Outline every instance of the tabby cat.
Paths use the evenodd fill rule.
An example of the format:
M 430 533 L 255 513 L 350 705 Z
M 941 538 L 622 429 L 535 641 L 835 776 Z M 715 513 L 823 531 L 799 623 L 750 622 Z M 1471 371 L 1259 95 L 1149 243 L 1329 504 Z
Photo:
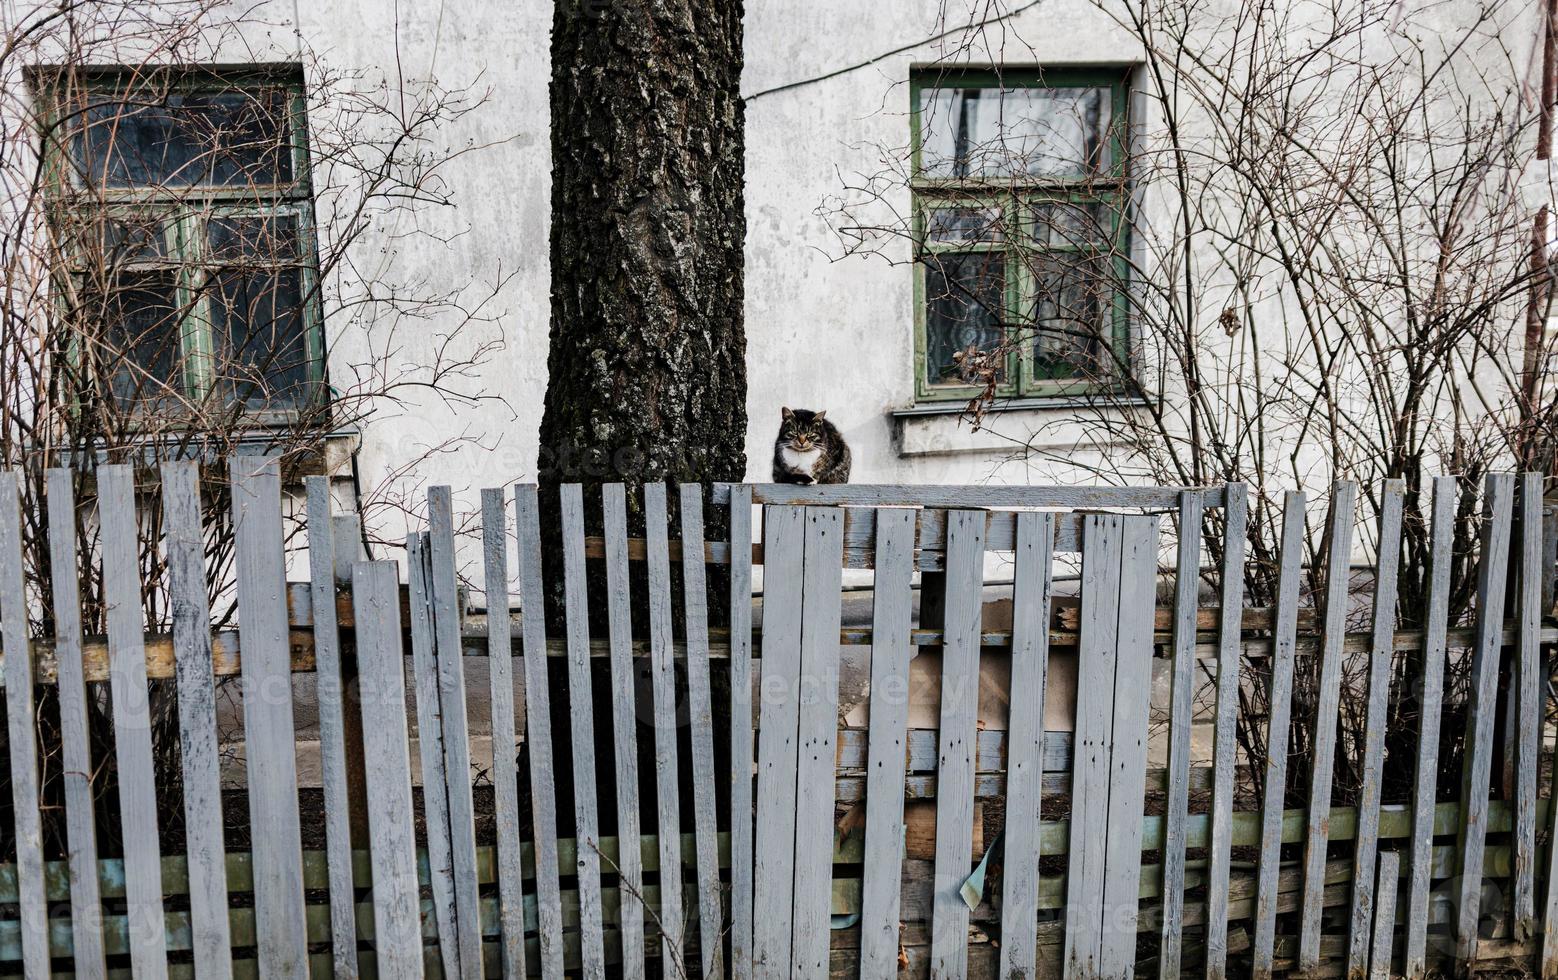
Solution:
M 773 466 L 773 480 L 778 483 L 803 484 L 840 484 L 848 482 L 851 467 L 851 451 L 835 426 L 825 418 L 825 411 L 814 411 L 784 407 L 782 411 L 782 421 L 775 443 Z

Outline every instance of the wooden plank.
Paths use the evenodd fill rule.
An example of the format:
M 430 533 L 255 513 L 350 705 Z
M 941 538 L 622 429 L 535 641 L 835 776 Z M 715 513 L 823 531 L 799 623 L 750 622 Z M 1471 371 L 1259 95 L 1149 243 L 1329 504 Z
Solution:
M 905 767 L 909 697 L 910 631 L 912 627 L 912 583 L 916 512 L 906 509 L 884 509 L 877 511 L 873 592 L 873 642 L 871 650 L 868 764 L 860 936 L 860 977 L 864 980 L 892 980 L 898 976 L 899 919 L 904 800 L 902 789 Z M 1017 610 L 1025 616 L 1036 602 L 1036 596 Z M 1013 938 L 1003 929 L 1003 936 L 1009 944 Z
M 1072 814 L 1097 814 L 1096 818 L 1071 820 L 1066 931 L 1063 960 L 1069 976 L 1100 976 L 1104 918 L 1103 899 L 1106 858 L 1108 795 L 1120 602 L 1120 557 L 1123 546 L 1122 527 L 1118 515 L 1090 515 L 1085 522 L 1081 587 L 1082 600 L 1073 759 Z
M 682 891 L 682 859 L 674 842 L 680 826 L 675 670 L 673 654 L 672 597 L 668 542 L 666 494 L 665 484 L 651 483 L 644 486 L 651 653 L 651 687 L 653 710 L 657 800 L 657 829 L 661 842 L 660 906 L 658 920 L 662 934 L 661 949 L 662 963 L 671 963 L 680 976 L 688 976 L 683 956 L 686 938 Z
M 1433 825 L 1439 772 L 1439 736 L 1443 695 L 1450 584 L 1452 572 L 1457 499 L 1457 486 L 1455 477 L 1437 477 L 1433 484 L 1431 539 L 1426 608 L 1423 612 L 1425 635 L 1422 657 L 1421 713 L 1414 786 L 1404 972 L 1412 980 L 1418 980 L 1426 974 L 1426 949 L 1430 878 L 1434 829 Z M 1558 901 L 1558 892 L 1550 892 L 1550 902 Z
M 807 505 L 875 507 L 915 506 L 943 508 L 1052 508 L 1056 509 L 1137 508 L 1176 509 L 1181 491 L 1201 489 L 1208 507 L 1222 507 L 1224 497 L 1220 488 L 1072 486 L 993 486 L 988 484 L 920 486 L 852 484 L 799 486 L 791 484 L 749 484 L 755 502 L 766 505 L 803 506 Z M 715 503 L 728 503 L 734 484 L 716 483 L 714 491 Z
M 699 557 L 703 551 L 702 486 L 683 483 L 680 487 L 684 621 L 691 755 L 693 771 L 694 827 L 697 850 L 697 871 L 701 965 L 705 979 L 723 976 L 723 920 L 720 873 L 717 849 L 716 775 L 713 738 L 714 720 L 710 680 L 707 603 L 708 599 L 704 563 Z
M 1309 812 L 1304 854 L 1304 903 L 1301 910 L 1298 961 L 1300 971 L 1315 971 L 1320 962 L 1321 918 L 1329 838 L 1329 822 L 1339 710 L 1343 654 L 1351 580 L 1351 565 L 1357 489 L 1356 482 L 1337 480 L 1332 489 L 1326 541 L 1326 585 L 1318 683 L 1309 778 Z
M 230 978 L 232 960 L 223 832 L 223 812 L 208 595 L 198 467 L 195 462 L 173 462 L 162 466 L 163 529 L 172 627 L 177 660 L 177 690 L 194 964 L 202 976 Z M 336 957 L 338 975 L 355 976 L 356 951 L 351 884 L 351 840 L 331 838 L 332 906 L 346 909 L 347 938 L 333 944 L 345 948 Z M 70 472 L 58 469 L 50 472 L 51 524 L 57 519 L 68 549 L 73 525 Z M 316 646 L 323 649 L 331 638 L 320 629 Z M 334 622 L 334 587 L 329 588 L 330 622 Z M 56 517 L 51 508 L 58 493 L 62 512 Z M 337 897 L 337 879 L 345 877 L 345 893 Z M 74 569 L 73 548 L 65 566 Z M 95 877 L 91 885 L 95 903 L 97 892 Z M 73 585 L 68 600 L 77 603 Z
M 1220 583 L 1220 622 L 1214 720 L 1214 783 L 1211 806 L 1207 880 L 1206 975 L 1209 980 L 1225 980 L 1226 972 L 1228 904 L 1235 777 L 1238 749 L 1236 737 L 1240 669 L 1246 523 L 1248 518 L 1247 489 L 1241 482 L 1227 485 Z
M 1478 572 L 1476 638 L 1474 642 L 1467 729 L 1472 744 L 1465 753 L 1461 794 L 1464 818 L 1457 839 L 1463 856 L 1456 926 L 1456 959 L 1463 962 L 1475 957 L 1477 950 L 1493 740 L 1493 726 L 1498 690 L 1497 680 L 1510 540 L 1514 480 L 1511 474 L 1489 474 L 1485 487 L 1484 522 Z
M 111 660 L 110 678 L 115 736 L 115 756 L 118 770 L 121 829 L 124 841 L 131 842 L 125 853 L 125 892 L 130 918 L 147 926 L 131 930 L 131 965 L 137 977 L 165 978 L 167 965 L 162 928 L 163 914 L 160 861 L 156 846 L 133 846 L 137 842 L 158 841 L 157 806 L 143 638 L 143 620 L 140 587 L 141 576 L 133 472 L 127 464 L 113 464 L 97 469 L 98 500 L 106 612 L 107 637 Z M 267 898 L 275 895 L 275 877 L 266 875 Z M 239 554 L 240 583 L 250 568 Z M 256 892 L 257 926 L 274 922 L 260 917 Z M 256 839 L 256 852 L 268 853 Z M 266 733 L 262 727 L 257 736 L 263 743 Z M 252 534 L 252 521 L 245 527 Z
M 460 975 L 467 980 L 478 980 L 483 974 L 479 898 L 477 889 L 473 801 L 465 682 L 460 627 L 462 604 L 457 577 L 450 487 L 440 485 L 427 488 L 429 536 L 429 579 L 432 591 L 442 743 L 448 807 L 451 859 L 455 888 L 456 920 Z
M 1269 715 L 1267 728 L 1264 793 L 1252 975 L 1257 978 L 1269 978 L 1272 972 L 1277 898 L 1277 879 L 1280 861 L 1281 823 L 1286 790 L 1288 745 L 1298 604 L 1300 600 L 1305 524 L 1303 492 L 1290 491 L 1285 496 L 1277 596 L 1277 616 L 1268 690 Z
M 319 714 L 320 763 L 328 850 L 331 855 L 330 896 L 333 964 L 336 976 L 356 977 L 358 973 L 354 887 L 351 864 L 351 805 L 346 748 L 347 725 L 336 606 L 335 569 L 335 529 L 332 515 L 330 480 L 324 476 L 305 477 L 308 518 L 308 541 L 316 668 L 316 698 Z M 209 675 L 209 635 L 203 615 L 200 628 L 207 648 L 207 671 Z
M 442 747 L 442 712 L 436 644 L 428 533 L 415 531 L 406 537 L 411 646 L 418 747 L 422 778 L 422 803 L 427 846 L 431 893 L 441 966 L 446 977 L 460 976 L 460 946 L 457 937 L 457 903 L 449 822 L 448 781 L 445 773 L 446 755 Z
M 514 499 L 516 522 L 519 600 L 523 614 L 525 728 L 528 753 L 537 885 L 539 956 L 544 980 L 560 980 L 564 976 L 562 910 L 553 774 L 554 770 L 547 676 L 547 649 L 538 498 L 534 484 L 516 485 Z
M 1513 838 L 1515 858 L 1513 918 L 1516 939 L 1524 941 L 1536 935 L 1535 892 L 1536 804 L 1538 789 L 1538 770 L 1545 705 L 1546 681 L 1542 674 L 1539 634 L 1543 612 L 1543 473 L 1527 472 L 1520 477 L 1521 546 L 1517 616 L 1519 637 L 1515 678 L 1518 689 L 1516 732 L 1515 826 Z
M 277 459 L 235 456 L 230 461 L 240 639 L 244 652 L 242 666 L 246 759 L 251 827 L 266 829 L 254 837 L 257 946 L 262 970 L 270 977 L 306 977 L 308 966 L 301 865 L 301 843 L 294 740 L 295 731 L 290 682 L 283 531 L 281 522 L 279 465 Z
M 1195 678 L 1196 620 L 1199 588 L 1201 530 L 1204 508 L 1200 493 L 1188 492 L 1181 494 L 1178 519 L 1179 544 L 1177 553 L 1173 635 L 1173 668 L 1169 730 L 1169 791 L 1166 803 L 1159 975 L 1164 978 L 1179 977 L 1182 969 L 1182 937 L 1185 869 L 1184 824 L 1188 809 L 1192 715 Z M 1027 963 L 1035 962 L 1032 954 L 1027 954 Z
M 731 718 L 730 747 L 732 763 L 730 794 L 731 906 L 731 973 L 733 980 L 752 980 L 753 906 L 753 821 L 754 725 L 752 695 L 751 627 L 752 609 L 751 582 L 751 489 L 745 485 L 734 488 L 729 505 L 730 566 L 729 669 L 731 692 Z
M 945 641 L 942 651 L 936 828 L 936 888 L 934 893 L 931 974 L 932 978 L 964 977 L 967 969 L 967 936 L 970 909 L 960 891 L 969 872 L 974 813 L 974 750 L 977 720 L 985 521 L 982 511 L 960 510 L 948 513 L 946 586 L 944 612 Z
M 618 836 L 631 840 L 640 836 L 637 749 L 636 683 L 632 650 L 631 585 L 627 552 L 628 536 L 625 487 L 619 483 L 602 486 L 604 549 L 610 650 Z M 632 897 L 644 895 L 641 855 L 632 847 L 622 849 L 615 868 L 630 899 L 621 903 L 619 928 L 621 932 L 622 969 L 625 980 L 643 980 L 646 972 L 644 949 L 644 904 Z
M 1395 912 L 1399 883 L 1399 853 L 1394 851 L 1378 852 L 1378 874 L 1375 906 L 1372 927 L 1372 940 L 1367 967 L 1371 980 L 1390 980 L 1395 922 Z
M 835 639 L 841 618 L 842 536 L 843 514 L 838 508 L 811 507 L 805 511 L 805 536 L 802 584 L 801 661 L 798 690 L 798 746 L 796 770 L 795 856 L 791 976 L 820 976 L 827 971 L 834 820 L 834 794 L 828 791 L 834 766 L 838 720 L 838 646 Z
M 513 644 L 510 630 L 491 630 L 488 635 L 489 696 L 493 754 L 493 785 L 498 891 L 498 920 L 503 976 L 526 977 L 520 826 L 513 677 Z M 484 587 L 488 609 L 507 611 L 510 605 L 510 585 L 507 556 L 507 512 L 503 488 L 482 489 L 483 561 Z M 624 836 L 637 837 L 637 825 L 621 828 Z
M 365 772 L 370 833 L 375 960 L 379 977 L 421 976 L 423 955 L 404 681 L 397 564 L 390 562 L 360 562 L 354 566 L 353 597 L 358 655 L 363 677 L 375 678 L 373 696 L 362 698 Z
M 582 489 L 578 483 L 559 486 L 565 586 L 565 633 L 569 649 L 568 672 L 570 727 L 572 738 L 574 808 L 578 847 L 575 866 L 580 904 L 581 949 L 583 976 L 603 980 L 605 972 L 605 944 L 602 917 L 598 811 L 596 797 L 593 696 L 589 650 L 589 602 L 583 546 L 584 519 Z
M 22 525 L 19 482 L 15 470 L 0 470 L 0 567 L 0 635 L 3 639 L 6 707 L 19 903 L 18 911 L 25 975 L 49 977 L 48 907 L 44 895 L 44 879 L 40 779 L 28 609 L 22 547 Z
M 754 893 L 753 976 L 759 980 L 787 980 L 790 976 L 790 948 L 794 881 L 797 743 L 802 601 L 801 577 L 804 548 L 804 508 L 793 507 L 765 507 L 763 513 L 764 553 L 764 627 L 762 642 L 754 866 Z
M 98 879 L 95 807 L 91 774 L 96 770 L 92 758 L 87 694 L 84 676 L 76 517 L 72 470 L 51 467 L 46 474 L 48 522 L 56 657 L 58 669 L 62 783 L 65 800 L 70 886 L 72 950 L 76 975 L 84 980 L 98 980 L 106 976 L 101 897 Z M 207 731 L 191 731 L 187 717 L 203 714 L 198 706 L 199 692 L 185 695 L 183 666 L 188 657 L 181 659 L 179 704 L 184 767 L 186 812 L 204 802 L 211 786 L 201 774 L 206 767 L 215 767 L 215 723 L 209 695 L 206 700 Z M 187 586 L 180 578 L 184 553 L 169 547 L 170 595 L 175 636 L 190 622 Z M 204 845 L 214 836 L 220 849 L 220 820 L 215 832 L 191 819 L 187 827 L 192 878 L 209 885 L 211 877 L 193 866 L 208 853 Z M 212 935 L 200 927 L 219 917 L 225 930 L 226 917 L 205 913 L 195 927 L 202 940 Z M 205 670 L 209 678 L 209 616 L 198 624 L 207 652 Z M 196 961 L 208 960 L 208 945 L 197 940 Z M 219 879 L 222 889 L 218 908 L 226 909 L 225 880 Z M 204 602 L 203 570 L 199 601 Z M 192 522 L 199 529 L 198 508 Z M 191 780 L 192 763 L 198 778 Z M 219 980 L 226 974 L 211 972 Z M 170 514 L 170 530 L 176 526 Z
M 1368 693 L 1363 736 L 1363 778 L 1358 806 L 1358 823 L 1355 851 L 1355 866 L 1363 870 L 1376 866 L 1379 812 L 1383 778 L 1384 744 L 1392 660 L 1392 639 L 1396 617 L 1402 529 L 1404 480 L 1387 480 L 1382 488 L 1372 616 L 1374 646 L 1369 656 Z M 1352 894 L 1352 923 L 1348 962 L 1350 970 L 1361 972 L 1368 967 L 1370 952 L 1370 924 L 1374 900 L 1372 877 L 1366 873 L 1354 875 Z
M 1136 956 L 1139 884 L 1141 875 L 1141 822 L 1136 818 L 1144 812 L 1148 725 L 1152 688 L 1152 626 L 1157 577 L 1158 517 L 1137 516 L 1121 518 L 1122 540 L 1114 704 L 1112 724 L 1103 892 L 1103 922 L 1099 961 L 1102 977 L 1131 977 Z

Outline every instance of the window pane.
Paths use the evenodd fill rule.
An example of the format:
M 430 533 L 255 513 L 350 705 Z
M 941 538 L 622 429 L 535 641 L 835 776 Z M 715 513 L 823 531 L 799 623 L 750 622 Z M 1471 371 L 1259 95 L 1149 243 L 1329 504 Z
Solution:
M 1004 210 L 999 207 L 937 207 L 927 212 L 927 241 L 934 244 L 997 243 L 1005 241 Z
M 217 386 L 223 397 L 256 408 L 294 408 L 306 400 L 309 363 L 305 346 L 301 271 L 295 267 L 272 270 L 229 268 L 215 272 L 211 281 Z
M 299 258 L 296 217 L 283 215 L 249 215 L 212 217 L 207 224 L 208 239 L 212 258 L 225 263 L 242 263 L 248 265 L 294 264 Z
M 116 277 L 105 291 L 89 290 L 83 323 L 102 324 L 97 360 L 114 398 L 122 407 L 153 407 L 176 398 L 180 380 L 180 313 L 176 273 L 169 271 L 124 273 Z
M 73 141 L 74 160 L 89 184 L 116 188 L 207 185 L 234 187 L 288 183 L 292 180 L 287 99 L 282 88 L 250 92 L 172 94 L 144 101 L 100 101 L 88 107 Z
M 1111 114 L 1111 91 L 1108 87 L 928 88 L 920 91 L 921 174 L 932 177 L 1084 176 L 1108 171 L 1113 166 L 1107 138 Z
M 1041 246 L 1063 248 L 1094 247 L 1107 245 L 1112 237 L 1111 211 L 1098 204 L 1066 202 L 1046 202 L 1034 206 L 1034 241 Z
M 930 384 L 983 384 L 977 370 L 977 352 L 994 350 L 1003 340 L 1002 316 L 1005 281 L 1005 256 L 998 252 L 936 253 L 925 257 L 926 382 Z M 997 380 L 1004 380 L 1004 371 L 997 367 Z
M 1105 320 L 1111 315 L 1110 304 L 1113 284 L 1104 261 L 1097 258 L 1062 254 L 1041 255 L 1035 260 L 1036 302 L 1033 356 L 1037 376 L 1054 378 L 1096 374 L 1107 366 L 1103 344 Z

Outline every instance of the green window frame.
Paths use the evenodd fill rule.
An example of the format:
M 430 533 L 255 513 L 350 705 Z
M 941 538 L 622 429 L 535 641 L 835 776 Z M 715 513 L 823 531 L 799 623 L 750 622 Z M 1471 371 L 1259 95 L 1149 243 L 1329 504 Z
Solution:
M 283 424 L 328 402 L 320 281 L 303 74 L 296 64 L 164 69 L 105 67 L 37 71 L 32 77 L 39 108 L 59 296 L 64 305 L 113 290 L 101 317 L 78 315 L 68 354 L 79 371 L 134 375 L 133 386 L 120 387 L 117 378 L 99 379 L 115 398 L 138 410 L 157 405 L 237 405 L 250 425 Z M 118 355 L 114 367 L 88 368 L 92 325 L 107 335 L 118 318 L 158 318 L 118 278 L 154 283 L 169 352 Z M 177 167 L 177 143 L 142 140 L 140 160 L 130 160 L 117 143 L 124 120 L 142 112 L 162 114 L 153 120 L 199 144 L 178 127 L 206 108 L 220 121 L 209 129 L 210 150 Z M 253 143 L 219 141 L 247 125 L 265 130 Z M 172 173 L 144 181 L 133 171 L 173 166 Z M 118 236 L 113 250 L 98 246 L 104 235 Z
M 1125 68 L 1017 68 L 955 70 L 939 68 L 913 72 L 910 89 L 912 228 L 915 319 L 915 395 L 918 402 L 965 401 L 986 391 L 984 379 L 957 375 L 947 352 L 963 339 L 993 353 L 995 396 L 1017 398 L 1077 395 L 1112 387 L 1129 358 L 1128 253 L 1128 82 Z M 1033 89 L 1066 90 L 1044 98 L 1090 100 L 1101 119 L 1076 168 L 1049 165 L 1048 160 L 1066 161 L 1035 133 L 1040 124 L 1020 116 L 1023 104 L 1034 105 Z M 957 97 L 949 89 L 997 93 L 999 137 L 965 155 L 933 156 L 926 137 L 946 139 L 935 114 Z M 1087 311 L 1094 327 L 1070 327 L 1079 306 Z M 968 323 L 955 340 L 949 336 L 961 309 Z M 1008 120 L 1007 99 L 1016 107 Z

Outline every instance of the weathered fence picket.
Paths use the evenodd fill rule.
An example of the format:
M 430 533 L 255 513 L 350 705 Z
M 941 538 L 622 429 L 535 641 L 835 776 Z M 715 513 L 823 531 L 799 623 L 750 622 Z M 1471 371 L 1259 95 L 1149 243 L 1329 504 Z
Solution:
M 1368 657 L 1368 684 L 1362 755 L 1363 777 L 1359 800 L 1354 865 L 1365 869 L 1376 865 L 1379 811 L 1383 780 L 1385 725 L 1396 616 L 1398 577 L 1402 529 L 1404 481 L 1387 479 L 1381 493 L 1372 614 L 1372 642 Z M 1348 964 L 1349 972 L 1367 969 L 1370 957 L 1370 925 L 1375 897 L 1372 876 L 1362 873 L 1353 875 L 1352 910 Z M 1394 858 L 1392 858 L 1392 888 L 1394 884 Z
M 72 472 L 54 467 L 46 475 L 51 575 L 60 711 L 60 733 L 70 873 L 71 929 L 75 973 L 84 980 L 106 978 L 96 828 L 91 774 L 94 770 L 88 718 L 88 695 L 84 676 L 76 517 Z M 200 542 L 199 510 L 187 511 L 188 493 L 181 493 L 176 481 L 187 473 L 177 472 L 171 482 L 165 471 L 165 501 L 173 501 L 168 512 L 170 587 L 175 642 L 180 649 L 179 700 L 192 890 L 208 904 L 195 928 L 202 939 L 226 939 L 226 885 L 208 859 L 221 854 L 221 830 L 214 708 L 211 695 L 209 612 L 197 615 L 206 605 L 203 564 L 196 597 L 189 562 L 204 551 L 190 546 Z M 217 946 L 196 939 L 196 963 L 205 963 L 218 980 L 230 958 L 227 941 Z M 202 670 L 207 679 L 203 687 L 195 676 Z M 178 640 L 192 632 L 192 642 Z M 197 811 L 203 811 L 206 819 L 197 821 Z
M 0 967 L 42 977 L 68 957 L 83 978 L 128 964 L 138 976 L 356 975 L 391 976 L 682 976 L 768 978 L 1349 974 L 1380 976 L 1483 967 L 1490 957 L 1558 974 L 1558 858 L 1536 846 L 1558 811 L 1541 793 L 1544 654 L 1558 641 L 1551 603 L 1554 516 L 1536 474 L 1488 479 L 1481 540 L 1456 553 L 1457 482 L 1436 479 L 1425 556 L 1402 555 L 1409 501 L 1399 480 L 1369 492 L 1381 516 L 1368 571 L 1352 571 L 1358 488 L 1344 480 L 1331 490 L 1322 575 L 1306 570 L 1304 495 L 1286 495 L 1275 569 L 1245 569 L 1251 510 L 1246 488 L 948 488 L 716 486 L 710 514 L 700 486 L 644 486 L 641 512 L 623 484 L 600 487 L 600 526 L 581 486 L 557 487 L 560 639 L 548 643 L 540 496 L 534 485 L 483 491 L 480 533 L 465 541 L 450 490 L 431 489 L 425 528 L 411 526 L 403 563 L 365 561 L 354 515 L 334 513 L 325 477 L 284 485 L 279 460 L 245 456 L 228 462 L 236 549 L 233 582 L 208 581 L 207 490 L 193 461 L 162 466 L 160 515 L 144 510 L 155 475 L 122 464 L 97 467 L 79 504 L 76 473 L 41 472 L 45 514 L 26 513 L 17 474 L 0 476 L 0 638 L 9 763 L 0 904 Z M 300 795 L 293 674 L 312 675 L 318 708 L 321 795 Z M 120 811 L 100 816 L 89 719 L 110 687 Z M 1387 802 L 1386 722 L 1418 711 L 1411 807 Z M 157 770 L 148 704 L 157 679 L 177 701 L 177 774 Z M 494 766 L 487 812 L 466 715 L 483 692 L 490 701 Z M 253 850 L 223 847 L 223 792 L 245 773 Z M 1466 648 L 1471 669 L 1466 735 L 1444 731 L 1447 673 Z M 569 780 L 557 787 L 549 674 L 566 681 Z M 1347 750 L 1364 774 L 1355 805 L 1333 806 L 1332 757 Z M 160 854 L 157 804 L 183 806 L 187 855 Z M 241 675 L 243 746 L 233 753 L 217 685 Z M 106 609 L 83 608 L 76 568 L 101 550 Z M 1440 745 L 1451 738 L 1464 758 L 1459 799 L 1439 801 Z M 1470 623 L 1451 619 L 1451 572 L 1478 576 Z M 477 549 L 486 611 L 467 609 L 459 575 Z M 1244 608 L 1246 573 L 1274 578 L 1272 608 Z M 1372 594 L 1368 635 L 1346 632 L 1351 590 Z M 142 597 L 166 595 L 168 637 L 146 633 Z M 308 543 L 307 581 L 288 585 L 286 542 Z M 1071 731 L 1045 731 L 1074 668 Z M 47 518 L 47 560 L 22 552 L 25 529 Z M 1427 606 L 1397 613 L 1397 584 L 1422 581 Z M 210 629 L 215 597 L 236 598 L 237 628 Z M 106 815 L 126 853 L 99 854 L 93 834 Z M 487 658 L 487 691 L 465 690 L 470 656 Z M 1196 725 L 1210 727 L 1211 765 L 1193 755 Z M 1498 910 L 1508 933 L 1480 941 L 1477 926 Z M 1338 712 L 1355 663 L 1364 700 Z M 1487 887 L 1507 888 L 1508 907 L 1477 908 Z M 1288 809 L 1287 785 L 1307 776 L 1308 799 Z M 37 686 L 58 686 L 56 728 Z M 558 838 L 557 806 L 571 807 L 572 837 Z M 302 850 L 302 827 L 321 829 L 321 851 Z M 1202 673 L 1215 689 L 1209 705 L 1196 703 Z M 1427 941 L 1452 929 L 1453 956 Z M 346 672 L 361 678 L 362 697 L 345 695 Z M 711 622 L 711 603 L 728 603 L 728 622 Z M 107 642 L 83 632 L 102 613 Z M 368 832 L 352 849 L 356 806 Z M 1252 693 L 1268 717 L 1240 713 Z M 1246 757 L 1241 731 L 1266 749 Z M 410 753 L 420 748 L 420 802 Z

